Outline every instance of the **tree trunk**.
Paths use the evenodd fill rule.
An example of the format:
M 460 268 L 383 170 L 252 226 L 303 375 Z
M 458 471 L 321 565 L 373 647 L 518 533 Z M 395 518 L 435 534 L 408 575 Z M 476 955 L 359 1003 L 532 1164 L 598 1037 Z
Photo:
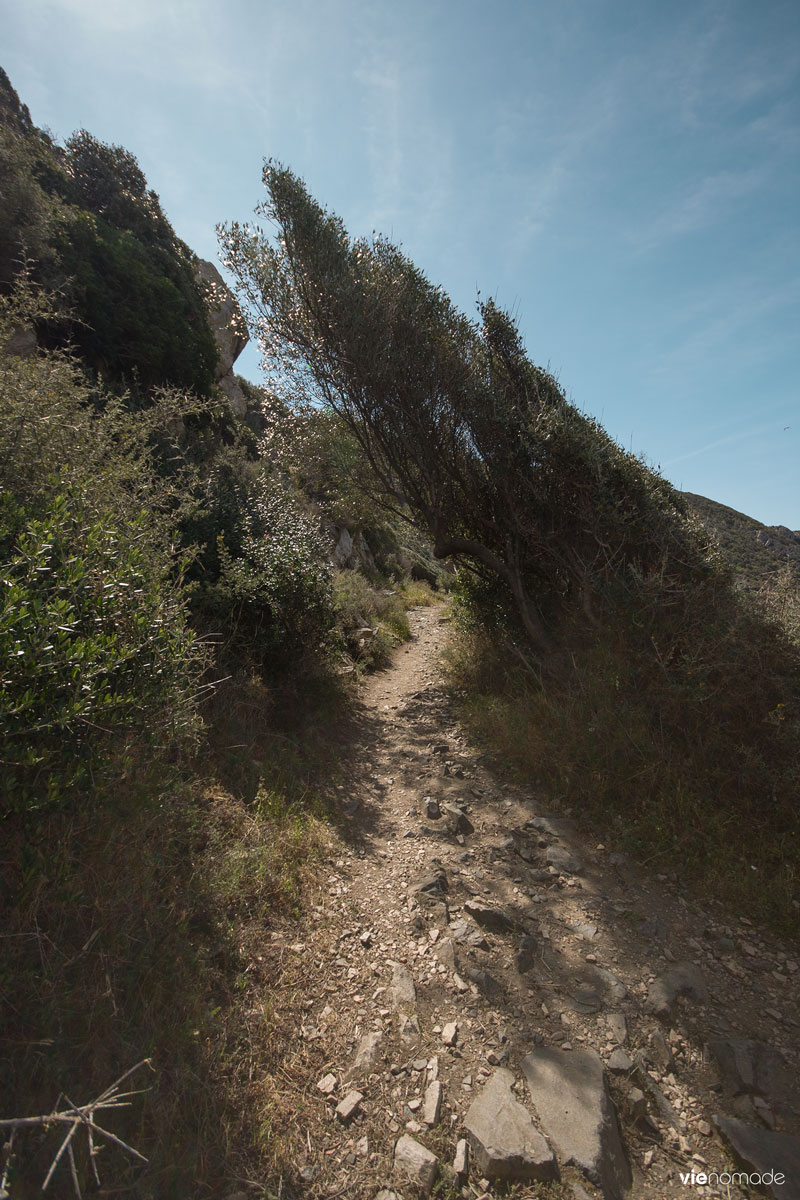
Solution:
M 482 563 L 506 582 L 514 598 L 521 621 L 532 646 L 544 657 L 550 655 L 554 648 L 553 640 L 540 615 L 528 599 L 518 572 L 514 571 L 496 554 L 480 543 L 463 538 L 442 536 L 437 532 L 435 536 L 434 555 L 438 558 L 457 556 L 471 557 Z

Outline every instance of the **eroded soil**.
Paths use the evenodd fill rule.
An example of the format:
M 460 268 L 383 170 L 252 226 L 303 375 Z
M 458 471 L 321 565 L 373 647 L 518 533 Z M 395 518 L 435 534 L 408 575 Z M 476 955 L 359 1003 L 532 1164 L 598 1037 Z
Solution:
M 412 612 L 413 640 L 397 652 L 393 665 L 365 682 L 352 781 L 338 790 L 347 825 L 338 855 L 321 867 L 319 898 L 304 929 L 273 935 L 273 951 L 283 965 L 283 993 L 303 1015 L 280 1103 L 294 1116 L 296 1161 L 284 1195 L 374 1197 L 384 1188 L 408 1200 L 418 1191 L 393 1169 L 394 1146 L 407 1131 L 450 1168 L 468 1108 L 499 1064 L 512 1070 L 517 1096 L 537 1117 L 522 1079 L 521 1062 L 536 1046 L 597 1050 L 604 1063 L 632 1173 L 632 1196 L 757 1195 L 739 1185 L 683 1184 L 681 1174 L 732 1170 L 734 1159 L 714 1124 L 715 1113 L 737 1116 L 755 1127 L 800 1134 L 797 1084 L 800 976 L 795 952 L 754 927 L 684 897 L 674 883 L 583 837 L 579 814 L 555 813 L 546 796 L 504 784 L 468 746 L 451 712 L 437 659 L 448 633 L 442 609 L 432 608 Z M 677 998 L 670 1015 L 660 1018 L 648 1011 L 648 988 L 677 963 L 695 964 L 706 994 Z M 755 1040 L 767 1048 L 764 1071 L 750 1085 L 721 1070 L 708 1045 L 718 1039 Z M 547 1194 L 596 1197 L 603 1194 L 585 1174 L 559 1157 L 561 1181 Z M 442 1196 L 495 1194 L 474 1164 L 466 1181 L 443 1172 Z M 437 1123 L 424 1124 L 426 1090 L 436 1078 L 444 1089 Z M 337 1116 L 336 1106 L 354 1090 L 361 1096 L 349 1121 Z M 480 913 L 480 904 L 502 912 L 500 920 Z M 534 1183 L 514 1195 L 541 1195 Z M 377 1033 L 366 1053 L 362 1038 Z M 353 1066 L 361 1044 L 363 1065 Z

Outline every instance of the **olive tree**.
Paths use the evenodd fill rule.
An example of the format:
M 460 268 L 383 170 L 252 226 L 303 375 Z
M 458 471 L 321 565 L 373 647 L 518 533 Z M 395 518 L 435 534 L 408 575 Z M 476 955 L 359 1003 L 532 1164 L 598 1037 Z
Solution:
M 471 321 L 394 245 L 384 237 L 350 238 L 340 218 L 323 210 L 292 171 L 268 161 L 263 171 L 267 198 L 256 211 L 275 227 L 272 238 L 260 226 L 235 223 L 219 228 L 224 260 L 237 280 L 255 336 L 260 340 L 270 387 L 292 404 L 323 404 L 340 416 L 368 459 L 375 482 L 375 498 L 428 529 L 437 556 L 451 558 L 487 579 L 498 581 L 536 653 L 545 657 L 552 648 L 560 614 L 577 603 L 592 620 L 595 604 L 609 576 L 628 566 L 640 573 L 663 568 L 664 556 L 685 559 L 692 538 L 679 520 L 680 500 L 665 481 L 615 444 L 598 424 L 571 406 L 553 375 L 529 362 L 513 319 L 491 301 L 479 304 L 479 320 Z

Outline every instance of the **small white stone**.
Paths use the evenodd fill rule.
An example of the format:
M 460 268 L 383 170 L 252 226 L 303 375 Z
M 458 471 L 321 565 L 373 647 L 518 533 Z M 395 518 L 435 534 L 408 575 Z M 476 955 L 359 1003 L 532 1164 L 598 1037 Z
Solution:
M 363 1095 L 357 1091 L 350 1091 L 343 1099 L 336 1108 L 336 1116 L 344 1123 L 348 1123 L 357 1112 L 363 1099 Z

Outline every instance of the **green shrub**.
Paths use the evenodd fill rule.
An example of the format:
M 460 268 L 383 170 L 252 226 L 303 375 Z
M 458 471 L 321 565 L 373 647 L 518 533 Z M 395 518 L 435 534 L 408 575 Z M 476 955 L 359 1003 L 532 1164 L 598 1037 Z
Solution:
M 206 397 L 213 393 L 218 352 L 209 323 L 205 296 L 194 274 L 195 256 L 173 231 L 134 156 L 122 147 L 104 144 L 85 131 L 76 132 L 62 148 L 34 125 L 4 72 L 0 70 L 0 291 L 10 292 L 26 263 L 40 286 L 64 295 L 69 311 L 38 321 L 39 335 L 52 348 L 74 345 L 86 366 L 116 390 L 136 389 L 145 401 L 153 388 L 168 386 L 190 389 Z
M 272 662 L 274 666 L 308 655 L 316 655 L 326 645 L 334 622 L 330 585 L 329 547 L 317 520 L 304 511 L 301 499 L 287 480 L 265 470 L 251 483 L 241 514 L 241 531 L 237 530 L 236 544 L 231 548 L 221 534 L 218 540 L 219 576 L 198 588 L 194 605 L 204 624 L 224 641 L 227 654 L 262 665 Z
M 337 623 L 344 640 L 346 650 L 359 667 L 367 669 L 385 665 L 394 646 L 410 637 L 410 631 L 402 597 L 391 588 L 379 585 L 375 586 L 357 571 L 347 570 L 335 573 L 333 587 L 333 601 L 337 616 Z
M 800 649 L 797 599 L 785 591 L 755 600 L 733 593 L 723 572 L 688 590 L 665 588 L 663 579 L 619 581 L 601 628 L 576 618 L 569 630 L 570 652 L 544 680 L 538 680 L 520 650 L 496 622 L 491 642 L 471 619 L 464 625 L 452 672 L 463 712 L 474 731 L 527 781 L 542 788 L 553 800 L 587 816 L 604 842 L 610 837 L 639 858 L 736 905 L 744 913 L 767 921 L 783 933 L 796 932 L 800 893 L 800 816 L 797 787 L 800 768 Z
M 109 741 L 134 729 L 159 743 L 186 732 L 194 722 L 192 696 L 199 660 L 188 628 L 181 598 L 164 562 L 158 569 L 147 557 L 148 527 L 144 514 L 133 517 L 123 529 L 86 516 L 81 496 L 73 489 L 55 490 L 54 494 L 34 516 L 5 492 L 0 499 L 0 559 L 2 563 L 2 594 L 0 598 L 0 746 L 7 808 L 29 810 L 67 802 L 77 785 L 87 786 L 102 754 L 110 751 Z
M 156 748 L 187 734 L 194 725 L 194 696 L 205 657 L 188 626 L 180 563 L 173 549 L 172 528 L 184 496 L 177 479 L 159 478 L 154 469 L 152 444 L 155 431 L 174 413 L 177 397 L 164 397 L 145 415 L 127 413 L 121 401 L 104 402 L 87 388 L 74 364 L 59 354 L 40 354 L 24 360 L 6 352 L 11 332 L 47 307 L 32 291 L 23 288 L 13 300 L 0 302 L 0 721 L 0 758 L 3 764 L 5 809 L 30 810 L 71 801 L 131 737 Z

